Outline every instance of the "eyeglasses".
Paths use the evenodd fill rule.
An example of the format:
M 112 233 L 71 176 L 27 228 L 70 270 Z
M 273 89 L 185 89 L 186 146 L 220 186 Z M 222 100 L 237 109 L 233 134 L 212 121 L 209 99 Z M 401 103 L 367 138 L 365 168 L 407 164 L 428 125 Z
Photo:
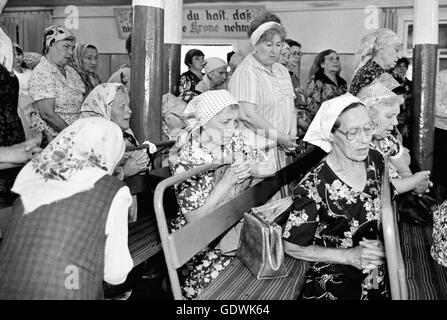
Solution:
M 294 56 L 303 56 L 303 53 L 299 52 L 292 52 L 291 55 Z
M 377 128 L 377 123 L 373 122 L 369 122 L 364 125 L 363 128 L 352 128 L 345 132 L 341 130 L 337 129 L 336 130 L 344 135 L 348 141 L 352 141 L 358 139 L 362 131 L 364 132 L 366 136 L 372 136 Z

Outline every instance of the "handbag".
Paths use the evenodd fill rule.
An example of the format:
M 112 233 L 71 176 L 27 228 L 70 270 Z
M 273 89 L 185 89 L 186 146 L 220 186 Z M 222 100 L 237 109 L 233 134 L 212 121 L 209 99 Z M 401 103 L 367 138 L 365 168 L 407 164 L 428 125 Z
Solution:
M 407 193 L 402 195 L 397 198 L 398 211 L 401 216 L 408 221 L 415 224 L 422 225 L 429 225 L 433 220 L 433 212 L 436 208 L 437 204 L 436 200 L 428 195 L 424 194 L 420 196 L 412 193 Z
M 237 256 L 240 260 L 251 272 L 258 280 L 286 277 L 288 273 L 285 266 L 285 259 L 282 238 L 282 229 L 278 222 L 288 215 L 285 214 L 291 209 L 293 202 L 292 197 L 287 197 L 272 202 L 262 206 L 253 208 L 249 212 L 244 214 L 244 221 L 242 227 Z

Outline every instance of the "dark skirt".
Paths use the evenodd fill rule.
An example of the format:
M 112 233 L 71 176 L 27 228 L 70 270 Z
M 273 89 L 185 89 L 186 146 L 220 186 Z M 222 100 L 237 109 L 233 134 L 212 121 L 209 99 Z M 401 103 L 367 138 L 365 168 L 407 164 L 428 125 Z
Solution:
M 433 174 L 432 176 L 434 184 L 447 186 L 447 130 L 443 130 L 435 127 L 434 146 L 434 153 L 433 170 Z

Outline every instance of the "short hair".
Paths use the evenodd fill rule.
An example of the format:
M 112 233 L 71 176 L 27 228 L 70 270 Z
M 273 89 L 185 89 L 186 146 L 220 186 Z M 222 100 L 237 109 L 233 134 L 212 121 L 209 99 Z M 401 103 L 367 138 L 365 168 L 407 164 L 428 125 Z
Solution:
M 204 53 L 201 50 L 197 49 L 190 49 L 186 54 L 184 60 L 185 65 L 189 68 L 192 63 L 193 56 L 204 57 Z
M 341 123 L 340 119 L 342 115 L 350 110 L 354 109 L 361 106 L 365 108 L 364 104 L 363 104 L 359 102 L 354 102 L 349 105 L 340 113 L 335 122 L 331 130 L 331 133 L 333 133 L 338 129 L 340 128 L 341 124 Z
M 399 59 L 398 58 L 396 65 L 398 65 L 402 63 L 404 63 L 404 65 L 405 63 L 407 70 L 410 64 L 410 62 L 408 58 L 404 57 L 403 57 Z
M 235 51 L 230 51 L 232 52 L 228 52 L 227 55 L 227 64 L 229 64 L 232 56 L 235 54 Z
M 268 11 L 264 11 L 256 16 L 251 22 L 247 33 L 249 38 L 250 38 L 254 31 L 261 25 L 267 22 L 275 22 L 281 24 L 281 21 L 278 16 Z M 279 34 L 282 40 L 284 40 L 286 36 L 286 31 L 282 25 L 279 27 L 275 26 L 266 31 L 260 38 L 257 43 L 264 42 L 272 39 L 275 34 Z
M 131 36 L 132 34 L 130 33 L 125 42 L 125 48 L 128 54 L 132 53 L 131 52 Z
M 294 40 L 290 39 L 286 39 L 285 42 L 290 46 L 288 47 L 297 46 L 301 48 L 302 47 L 300 43 Z

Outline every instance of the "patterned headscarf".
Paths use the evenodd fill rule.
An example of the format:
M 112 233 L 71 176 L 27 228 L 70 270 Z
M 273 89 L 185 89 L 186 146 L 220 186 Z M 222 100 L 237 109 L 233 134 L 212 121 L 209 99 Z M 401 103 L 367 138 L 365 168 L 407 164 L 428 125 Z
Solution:
M 354 61 L 354 73 L 364 65 L 365 65 L 367 61 L 374 57 L 378 49 L 382 48 L 386 45 L 397 43 L 401 43 L 400 39 L 396 33 L 390 29 L 383 28 L 367 34 L 360 40 L 360 44 L 355 54 Z
M 111 174 L 124 153 L 125 146 L 121 129 L 115 123 L 96 117 L 77 120 L 66 128 L 53 139 L 47 147 L 21 170 L 14 184 L 12 190 L 21 196 L 26 213 L 30 212 L 42 205 L 47 204 L 70 197 L 74 194 L 91 189 L 99 178 L 107 174 Z
M 365 87 L 359 92 L 357 96 L 365 105 L 368 109 L 374 105 L 381 103 L 385 101 L 394 101 L 400 104 L 404 103 L 404 98 L 396 94 L 381 83 L 379 82 L 374 82 L 369 85 Z
M 126 92 L 128 91 L 123 84 L 119 83 L 103 83 L 94 88 L 87 97 L 84 102 L 81 108 L 81 117 L 85 117 L 98 116 L 106 119 L 111 120 L 112 105 L 115 98 L 117 92 L 120 88 Z
M 203 126 L 209 121 L 218 113 L 226 107 L 232 105 L 238 105 L 238 101 L 226 90 L 211 90 L 203 93 L 193 98 L 188 104 L 184 112 L 185 118 L 193 114 L 198 121 L 198 126 Z
M 44 33 L 45 37 L 44 48 L 44 53 L 45 55 L 48 51 L 49 47 L 56 42 L 62 40 L 69 39 L 75 41 L 76 39 L 74 35 L 73 35 L 71 31 L 63 26 L 53 26 L 53 25 L 46 28 L 45 27 Z
M 323 102 L 310 125 L 305 135 L 303 140 L 321 148 L 328 153 L 332 150 L 332 143 L 330 139 L 330 136 L 332 128 L 337 119 L 344 109 L 353 103 L 363 103 L 357 98 L 349 93 L 340 96 Z
M 76 43 L 73 54 L 73 60 L 70 64 L 71 68 L 72 67 L 78 72 L 86 87 L 86 92 L 85 96 L 87 96 L 97 85 L 101 83 L 101 80 L 96 72 L 92 73 L 88 71 L 84 68 L 83 61 L 84 56 L 87 48 L 92 48 L 97 49 L 94 45 L 87 43 Z

